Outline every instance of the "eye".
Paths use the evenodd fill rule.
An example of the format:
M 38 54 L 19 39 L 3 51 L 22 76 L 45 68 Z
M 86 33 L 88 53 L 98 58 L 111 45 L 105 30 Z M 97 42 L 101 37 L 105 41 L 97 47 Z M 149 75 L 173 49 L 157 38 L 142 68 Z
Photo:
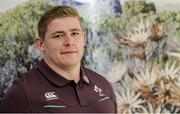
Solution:
M 73 36 L 77 36 L 81 33 L 77 32 L 72 32 L 71 35 Z
M 64 36 L 64 34 L 57 34 L 52 37 L 54 38 L 63 38 Z

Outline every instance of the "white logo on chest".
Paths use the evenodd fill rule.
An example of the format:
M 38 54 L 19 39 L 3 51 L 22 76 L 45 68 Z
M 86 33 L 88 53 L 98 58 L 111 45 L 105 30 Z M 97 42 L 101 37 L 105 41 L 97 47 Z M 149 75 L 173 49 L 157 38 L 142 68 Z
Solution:
M 97 93 L 99 93 L 99 96 L 104 96 L 106 95 L 102 94 L 102 89 L 98 88 L 95 84 L 94 89 L 94 91 Z
M 55 92 L 48 92 L 44 94 L 46 95 L 45 96 L 46 100 L 50 100 L 59 99 L 57 95 L 56 96 Z

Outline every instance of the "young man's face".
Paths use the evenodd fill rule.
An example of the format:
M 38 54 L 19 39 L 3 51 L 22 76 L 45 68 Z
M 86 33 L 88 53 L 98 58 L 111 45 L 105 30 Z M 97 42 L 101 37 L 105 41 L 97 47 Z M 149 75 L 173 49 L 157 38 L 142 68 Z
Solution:
M 72 67 L 78 65 L 79 65 L 83 55 L 85 42 L 85 34 L 82 30 L 80 23 L 77 17 L 65 17 L 63 18 L 57 18 L 55 19 L 48 25 L 44 40 L 42 40 L 41 48 L 41 52 L 42 50 L 44 54 L 44 59 L 46 62 L 47 60 L 49 64 L 58 66 L 59 67 Z

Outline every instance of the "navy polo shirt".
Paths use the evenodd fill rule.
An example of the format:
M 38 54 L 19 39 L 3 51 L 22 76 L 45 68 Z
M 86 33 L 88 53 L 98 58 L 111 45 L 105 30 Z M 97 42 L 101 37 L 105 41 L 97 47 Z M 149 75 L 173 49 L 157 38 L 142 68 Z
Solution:
M 0 112 L 46 112 L 44 113 L 52 112 L 59 113 L 57 112 L 69 113 L 73 112 L 86 113 L 93 113 L 91 112 L 100 113 L 116 113 L 117 109 L 115 97 L 113 90 L 109 82 L 105 78 L 94 72 L 90 70 L 85 68 L 81 68 L 80 73 L 80 80 L 77 84 L 72 80 L 68 80 L 58 74 L 54 71 L 42 60 L 42 61 L 38 63 L 38 66 L 27 73 L 20 79 L 14 82 L 5 95 L 0 105 Z

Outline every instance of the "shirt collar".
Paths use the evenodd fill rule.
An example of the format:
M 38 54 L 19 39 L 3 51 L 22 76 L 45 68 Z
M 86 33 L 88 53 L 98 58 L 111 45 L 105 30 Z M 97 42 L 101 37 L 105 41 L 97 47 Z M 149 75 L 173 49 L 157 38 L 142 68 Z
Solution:
M 80 75 L 81 79 L 79 80 L 81 80 L 87 84 L 90 85 L 90 81 L 91 83 L 90 79 L 84 69 L 84 68 L 81 67 L 80 71 Z
M 43 75 L 47 80 L 58 86 L 64 86 L 70 82 L 72 80 L 68 80 L 66 79 L 61 75 L 60 75 L 57 73 L 47 65 L 44 61 L 45 60 L 41 60 L 38 64 L 38 69 Z M 84 68 L 81 68 L 80 71 L 80 82 L 78 83 L 84 82 L 89 85 L 90 83 L 90 81 L 88 77 L 84 71 Z

